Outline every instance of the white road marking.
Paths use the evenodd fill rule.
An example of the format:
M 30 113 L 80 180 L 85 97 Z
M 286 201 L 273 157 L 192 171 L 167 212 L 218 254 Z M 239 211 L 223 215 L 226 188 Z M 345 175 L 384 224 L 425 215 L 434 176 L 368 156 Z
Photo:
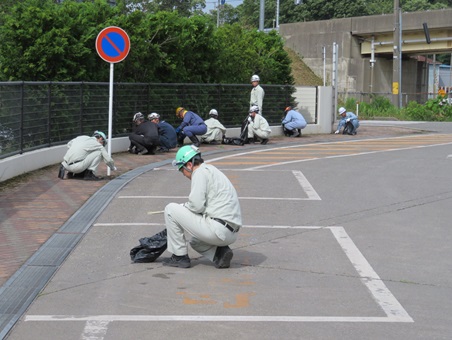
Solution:
M 173 321 L 213 322 L 379 322 L 377 323 L 386 322 L 390 323 L 401 322 L 413 322 L 410 317 L 410 320 L 403 318 L 373 317 L 346 317 L 304 316 L 230 316 L 224 315 L 220 316 L 212 315 L 29 315 L 25 317 L 25 322 L 35 321 L 36 322 L 42 321 L 46 322 L 53 321 L 87 321 L 91 320 L 112 322 L 116 321 L 129 322 Z
M 81 340 L 103 340 L 105 335 L 106 335 L 108 329 L 108 325 L 110 322 L 110 320 L 97 320 L 89 319 L 87 321 L 81 337 Z
M 158 226 L 163 224 L 161 223 L 96 223 L 92 225 L 95 226 Z
M 320 196 L 317 193 L 307 179 L 303 174 L 301 171 L 292 171 L 292 172 L 298 181 L 310 200 L 321 200 Z
M 239 197 L 239 200 L 277 200 L 298 201 L 307 200 L 311 200 L 313 199 L 308 197 L 306 198 L 294 198 L 274 197 Z M 118 196 L 118 198 L 123 199 L 188 199 L 188 197 L 186 196 Z
M 386 315 L 386 317 L 376 317 L 356 316 L 352 317 L 332 316 L 273 316 L 219 315 L 25 315 L 24 322 L 37 321 L 97 321 L 104 322 L 123 321 L 127 322 L 174 321 L 215 322 L 326 322 L 390 322 L 413 323 L 413 320 L 389 290 L 353 242 L 345 231 L 343 227 L 335 226 L 324 227 L 316 226 L 273 226 L 249 225 L 250 228 L 269 228 L 326 229 L 330 230 L 360 276 L 361 280 L 373 297 L 375 302 L 379 305 Z
M 363 283 L 369 290 L 377 303 L 383 310 L 389 318 L 394 318 L 398 320 L 405 320 L 408 322 L 413 322 L 412 318 L 411 318 L 402 306 L 392 294 L 368 262 L 342 227 L 329 227 L 331 231 L 360 276 Z
M 249 168 L 245 170 L 256 170 L 271 167 L 291 164 L 304 162 L 322 159 L 322 160 L 326 159 L 330 159 L 348 157 L 352 157 L 356 156 L 373 154 L 387 152 L 401 151 L 408 150 L 440 146 L 448 145 L 452 144 L 452 143 L 448 142 L 442 143 L 430 145 L 421 145 L 409 147 L 405 147 L 390 149 L 370 151 L 364 152 L 360 152 L 349 154 L 328 156 L 316 157 L 305 159 L 295 160 L 263 165 Z

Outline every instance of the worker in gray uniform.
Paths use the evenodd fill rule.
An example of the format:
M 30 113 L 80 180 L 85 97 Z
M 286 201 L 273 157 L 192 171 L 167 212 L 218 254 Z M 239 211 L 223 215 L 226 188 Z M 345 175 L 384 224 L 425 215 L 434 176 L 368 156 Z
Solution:
M 186 233 L 191 235 L 190 245 L 195 250 L 214 263 L 216 268 L 229 268 L 233 255 L 229 245 L 236 241 L 239 230 L 242 224 L 241 209 L 236 191 L 229 179 L 213 165 L 205 164 L 197 147 L 193 145 L 187 145 L 179 149 L 173 163 L 184 176 L 191 180 L 191 190 L 187 202 L 183 204 L 169 203 L 165 208 L 164 213 L 167 232 L 167 250 L 172 253 L 171 257 L 164 260 L 162 265 L 183 268 L 188 268 L 192 265 L 188 254 L 188 245 L 186 239 Z
M 112 170 L 116 170 L 113 160 L 105 148 L 107 137 L 102 131 L 95 131 L 92 137 L 84 135 L 85 136 L 79 136 L 69 141 L 67 145 L 68 149 L 61 164 L 58 176 L 59 178 L 63 179 L 65 174 L 65 170 L 67 170 L 68 174 L 67 178 L 78 178 L 86 180 L 100 180 L 103 178 L 96 176 L 96 170 L 102 159 Z

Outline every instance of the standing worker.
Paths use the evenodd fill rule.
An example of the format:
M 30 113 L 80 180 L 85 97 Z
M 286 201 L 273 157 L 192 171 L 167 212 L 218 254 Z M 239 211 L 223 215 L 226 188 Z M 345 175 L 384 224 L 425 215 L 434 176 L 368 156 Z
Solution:
M 251 78 L 251 82 L 253 87 L 251 91 L 250 102 L 250 108 L 253 106 L 258 106 L 259 110 L 259 114 L 263 115 L 262 114 L 263 99 L 264 99 L 265 92 L 261 86 L 259 85 L 260 79 L 258 75 L 253 75 Z
M 304 129 L 307 125 L 307 123 L 303 116 L 300 113 L 289 106 L 285 110 L 285 116 L 282 122 L 283 127 L 285 135 L 292 137 L 297 137 L 301 135 L 301 129 Z
M 175 130 L 173 126 L 168 123 L 164 121 L 160 121 L 160 115 L 154 112 L 148 115 L 149 120 L 154 123 L 158 125 L 158 131 L 160 147 L 157 151 L 162 152 L 169 152 L 169 150 L 176 147 L 177 143 L 177 135 Z
M 344 127 L 343 134 L 356 135 L 356 131 L 360 124 L 358 118 L 355 114 L 351 112 L 347 112 L 345 108 L 344 107 L 340 107 L 338 111 L 342 118 L 341 119 L 338 124 L 335 134 L 339 134 L 340 131 L 342 127 Z
M 159 139 L 158 128 L 157 124 L 145 119 L 144 115 L 140 111 L 133 116 L 133 121 L 137 126 L 129 136 L 131 146 L 128 152 L 140 154 L 138 155 L 155 154 L 156 149 L 159 144 Z M 132 150 L 135 148 L 135 151 Z
M 207 127 L 204 121 L 200 116 L 193 112 L 187 110 L 182 107 L 178 107 L 176 110 L 176 116 L 182 120 L 182 122 L 176 130 L 178 138 L 178 145 L 182 147 L 185 137 L 189 137 L 189 138 L 196 147 L 199 147 L 200 143 L 196 135 L 204 135 L 207 131 Z
M 104 178 L 96 176 L 96 170 L 102 159 L 111 170 L 117 170 L 112 159 L 105 148 L 107 141 L 106 135 L 100 131 L 95 131 L 92 137 L 86 135 L 76 137 L 67 143 L 68 150 L 64 156 L 64 160 L 61 164 L 58 176 L 59 178 L 63 179 L 65 174 L 65 170 L 68 170 L 67 178 L 79 178 L 85 180 L 101 180 Z
M 205 164 L 198 148 L 192 145 L 187 145 L 179 149 L 173 163 L 183 175 L 191 181 L 191 190 L 187 202 L 183 204 L 169 203 L 165 208 L 164 212 L 168 243 L 167 248 L 172 254 L 171 258 L 163 260 L 163 265 L 184 268 L 189 268 L 191 263 L 188 253 L 188 247 L 186 239 L 186 232 L 192 236 L 190 243 L 191 247 L 214 263 L 216 268 L 229 268 L 233 255 L 229 245 L 236 241 L 238 232 L 242 224 L 241 209 L 236 191 L 229 179 L 213 165 Z
M 207 132 L 200 137 L 202 143 L 211 144 L 221 144 L 226 133 L 226 129 L 223 125 L 218 119 L 218 111 L 215 109 L 211 109 L 209 113 L 210 118 L 205 121 L 205 123 L 207 126 Z

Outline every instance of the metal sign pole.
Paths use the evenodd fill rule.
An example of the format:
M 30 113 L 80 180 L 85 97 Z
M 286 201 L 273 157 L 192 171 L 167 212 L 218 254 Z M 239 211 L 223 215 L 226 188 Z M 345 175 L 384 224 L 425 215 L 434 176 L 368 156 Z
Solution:
M 109 94 L 109 110 L 108 131 L 108 146 L 107 148 L 109 156 L 111 156 L 112 134 L 112 122 L 113 102 L 113 91 L 114 71 L 114 63 L 110 63 L 110 73 Z M 110 167 L 107 166 L 107 175 L 110 176 L 110 171 L 111 171 Z

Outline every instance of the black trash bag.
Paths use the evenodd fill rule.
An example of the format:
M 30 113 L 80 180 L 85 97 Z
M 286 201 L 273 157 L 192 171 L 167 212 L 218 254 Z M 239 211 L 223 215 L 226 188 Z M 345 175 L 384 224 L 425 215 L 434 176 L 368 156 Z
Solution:
M 222 144 L 235 145 L 243 146 L 243 140 L 241 138 L 233 137 L 223 137 Z
M 140 245 L 135 247 L 130 250 L 130 254 L 131 260 L 135 263 L 141 263 L 154 262 L 167 248 L 167 231 L 166 229 L 150 237 L 141 238 L 139 241 Z
M 351 122 L 347 122 L 344 128 L 343 133 L 344 134 L 353 135 L 354 127 L 352 123 Z

